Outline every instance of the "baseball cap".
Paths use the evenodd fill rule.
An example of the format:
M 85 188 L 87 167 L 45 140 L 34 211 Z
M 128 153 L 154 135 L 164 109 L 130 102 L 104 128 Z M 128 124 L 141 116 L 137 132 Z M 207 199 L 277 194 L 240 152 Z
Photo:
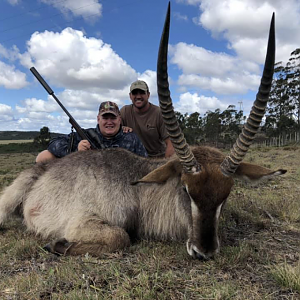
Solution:
M 106 101 L 101 103 L 99 109 L 99 113 L 101 116 L 105 114 L 112 114 L 119 117 L 120 113 L 119 109 L 116 103 L 110 101 Z
M 149 89 L 148 86 L 146 82 L 141 80 L 136 80 L 138 81 L 133 82 L 130 87 L 130 92 L 134 91 L 132 90 L 138 89 L 142 90 L 146 92 L 150 90 Z

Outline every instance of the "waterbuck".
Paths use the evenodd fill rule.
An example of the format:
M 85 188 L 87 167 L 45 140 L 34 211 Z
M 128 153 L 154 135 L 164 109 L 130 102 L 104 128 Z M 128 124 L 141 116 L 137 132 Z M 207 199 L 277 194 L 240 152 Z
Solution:
M 195 258 L 212 258 L 219 251 L 218 226 L 220 213 L 234 183 L 233 177 L 258 181 L 262 179 L 284 174 L 285 170 L 274 171 L 252 164 L 242 162 L 263 117 L 270 90 L 274 66 L 275 48 L 274 15 L 271 24 L 266 61 L 258 94 L 249 117 L 229 156 L 225 157 L 221 152 L 216 149 L 201 146 L 191 149 L 186 142 L 176 120 L 170 96 L 167 69 L 167 53 L 170 17 L 170 3 L 169 5 L 158 55 L 157 77 L 159 100 L 164 120 L 177 155 L 169 159 L 154 159 L 142 158 L 121 148 L 80 152 L 75 153 L 48 163 L 37 164 L 30 169 L 23 171 L 12 184 L 3 191 L 0 200 L 0 224 L 20 206 L 28 229 L 44 237 L 53 239 L 45 248 L 54 253 L 77 255 L 88 253 L 96 256 L 106 252 L 116 251 L 130 245 L 132 238 L 144 238 L 164 240 L 186 240 L 187 253 Z

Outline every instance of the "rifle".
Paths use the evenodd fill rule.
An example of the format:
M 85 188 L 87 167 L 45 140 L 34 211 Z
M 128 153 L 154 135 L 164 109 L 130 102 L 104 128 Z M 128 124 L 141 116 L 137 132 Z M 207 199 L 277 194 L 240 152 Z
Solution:
M 72 126 L 73 126 L 80 137 L 84 140 L 88 140 L 91 146 L 91 149 L 98 149 L 98 148 L 91 140 L 82 129 L 76 121 L 68 111 L 59 100 L 54 93 L 54 92 L 34 67 L 31 67 L 30 70 L 36 78 L 38 80 L 48 93 L 48 94 L 52 96 L 59 105 L 67 115 L 69 117 L 69 121 Z

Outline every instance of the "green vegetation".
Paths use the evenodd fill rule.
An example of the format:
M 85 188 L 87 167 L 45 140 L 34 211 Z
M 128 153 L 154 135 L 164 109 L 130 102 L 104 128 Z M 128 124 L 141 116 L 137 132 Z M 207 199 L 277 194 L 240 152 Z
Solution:
M 42 129 L 44 128 L 48 128 L 49 127 L 44 127 L 39 131 L 0 131 L 0 141 L 6 140 L 4 141 L 13 140 L 26 140 L 30 141 L 34 140 L 34 138 L 40 135 Z M 51 138 L 57 137 L 56 136 L 60 135 L 60 133 L 54 133 L 50 132 Z
M 207 111 L 205 115 L 202 118 L 199 113 L 196 112 L 189 115 L 187 113 L 183 115 L 179 112 L 176 112 L 176 117 L 188 143 L 192 145 L 207 143 L 212 144 L 218 147 L 228 145 L 232 145 L 241 131 L 241 124 L 245 119 L 242 111 L 237 111 L 234 105 L 230 105 L 227 109 L 222 112 L 219 108 L 214 111 Z
M 30 143 L 9 143 L 1 144 L 0 142 L 0 154 L 11 153 L 37 153 L 47 148 L 43 145 L 36 144 L 32 142 L 28 142 Z
M 268 145 L 274 145 L 278 146 L 287 145 L 293 143 L 299 143 L 300 138 L 300 49 L 299 47 L 292 52 L 289 60 L 284 66 L 282 62 L 276 62 L 270 95 L 266 112 L 266 119 L 255 139 L 256 142 L 264 142 Z M 176 116 L 187 141 L 190 144 L 206 144 L 227 148 L 232 146 L 241 130 L 246 118 L 243 114 L 242 105 L 238 111 L 234 105 L 230 105 L 223 111 L 217 109 L 214 111 L 207 111 L 204 115 L 200 115 L 197 111 L 191 114 L 182 114 L 176 111 Z
M 22 131 L 0 131 L 0 140 L 32 140 L 40 133 L 36 131 L 28 131 L 30 132 Z
M 264 129 L 269 136 L 273 136 L 279 134 L 297 132 L 299 135 L 300 123 L 300 100 L 299 96 L 300 90 L 300 48 L 297 48 L 292 52 L 289 60 L 284 66 L 282 62 L 277 62 L 275 65 L 275 70 L 272 85 L 269 101 L 269 106 L 267 111 Z
M 285 263 L 279 266 L 274 266 L 271 270 L 271 274 L 279 284 L 285 287 L 290 288 L 299 292 L 300 292 L 300 260 L 297 266 L 293 267 L 285 262 Z
M 50 140 L 51 140 L 51 136 L 49 128 L 44 126 L 44 127 L 40 129 L 40 131 L 39 135 L 34 138 L 34 144 L 38 145 L 45 148 L 45 150 L 48 145 Z
M 61 134 L 54 133 L 50 133 L 49 127 L 42 127 L 39 132 L 26 132 L 8 131 L 4 131 L 0 132 L 0 154 L 11 153 L 34 153 L 36 154 L 41 151 L 46 149 L 50 140 Z
M 300 166 L 299 162 L 300 152 L 299 146 L 289 148 L 263 148 L 264 151 L 250 149 L 245 160 L 275 169 L 287 168 L 288 172 L 285 176 L 257 185 L 251 185 L 237 181 L 222 213 L 220 228 L 221 246 L 220 252 L 214 260 L 200 261 L 191 259 L 186 252 L 185 243 L 143 241 L 133 244 L 129 249 L 95 258 L 88 255 L 80 257 L 59 257 L 45 252 L 42 247 L 48 242 L 26 231 L 21 219 L 8 220 L 0 230 L 0 299 L 153 299 L 159 299 L 266 300 L 300 299 L 299 283 L 300 279 L 300 203 L 299 198 Z M 15 154 L 0 154 L 0 191 L 7 185 L 25 168 L 32 166 L 36 155 L 32 153 Z

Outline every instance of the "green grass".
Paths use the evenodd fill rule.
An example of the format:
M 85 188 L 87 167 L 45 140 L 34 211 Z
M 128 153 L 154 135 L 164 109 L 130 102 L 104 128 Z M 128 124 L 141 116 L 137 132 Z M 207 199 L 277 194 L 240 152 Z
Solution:
M 300 261 L 294 266 L 289 265 L 285 261 L 285 263 L 279 266 L 275 266 L 271 267 L 271 271 L 270 272 L 273 278 L 283 287 L 289 288 L 296 291 L 300 292 Z
M 273 169 L 285 167 L 289 172 L 283 177 L 257 185 L 246 184 L 237 181 L 222 213 L 220 225 L 221 250 L 214 260 L 204 261 L 194 260 L 188 256 L 184 243 L 147 241 L 141 241 L 120 252 L 102 255 L 98 258 L 87 255 L 80 257 L 59 257 L 45 252 L 42 247 L 48 242 L 26 231 L 20 219 L 9 220 L 0 230 L 0 299 L 141 299 L 170 299 L 255 300 L 300 299 L 299 283 L 300 279 L 300 212 L 299 189 L 300 149 L 275 149 L 269 148 L 268 151 L 251 150 L 245 159 L 261 165 L 268 165 Z M 2 189 L 24 169 L 34 164 L 35 154 L 26 153 L 20 154 L 0 154 L 0 189 Z
M 16 153 L 20 154 L 21 153 L 34 153 L 36 154 L 41 151 L 45 149 L 45 146 L 37 145 L 34 143 L 27 140 L 28 141 L 6 141 L 8 140 L 2 141 L 0 139 L 0 154 Z

